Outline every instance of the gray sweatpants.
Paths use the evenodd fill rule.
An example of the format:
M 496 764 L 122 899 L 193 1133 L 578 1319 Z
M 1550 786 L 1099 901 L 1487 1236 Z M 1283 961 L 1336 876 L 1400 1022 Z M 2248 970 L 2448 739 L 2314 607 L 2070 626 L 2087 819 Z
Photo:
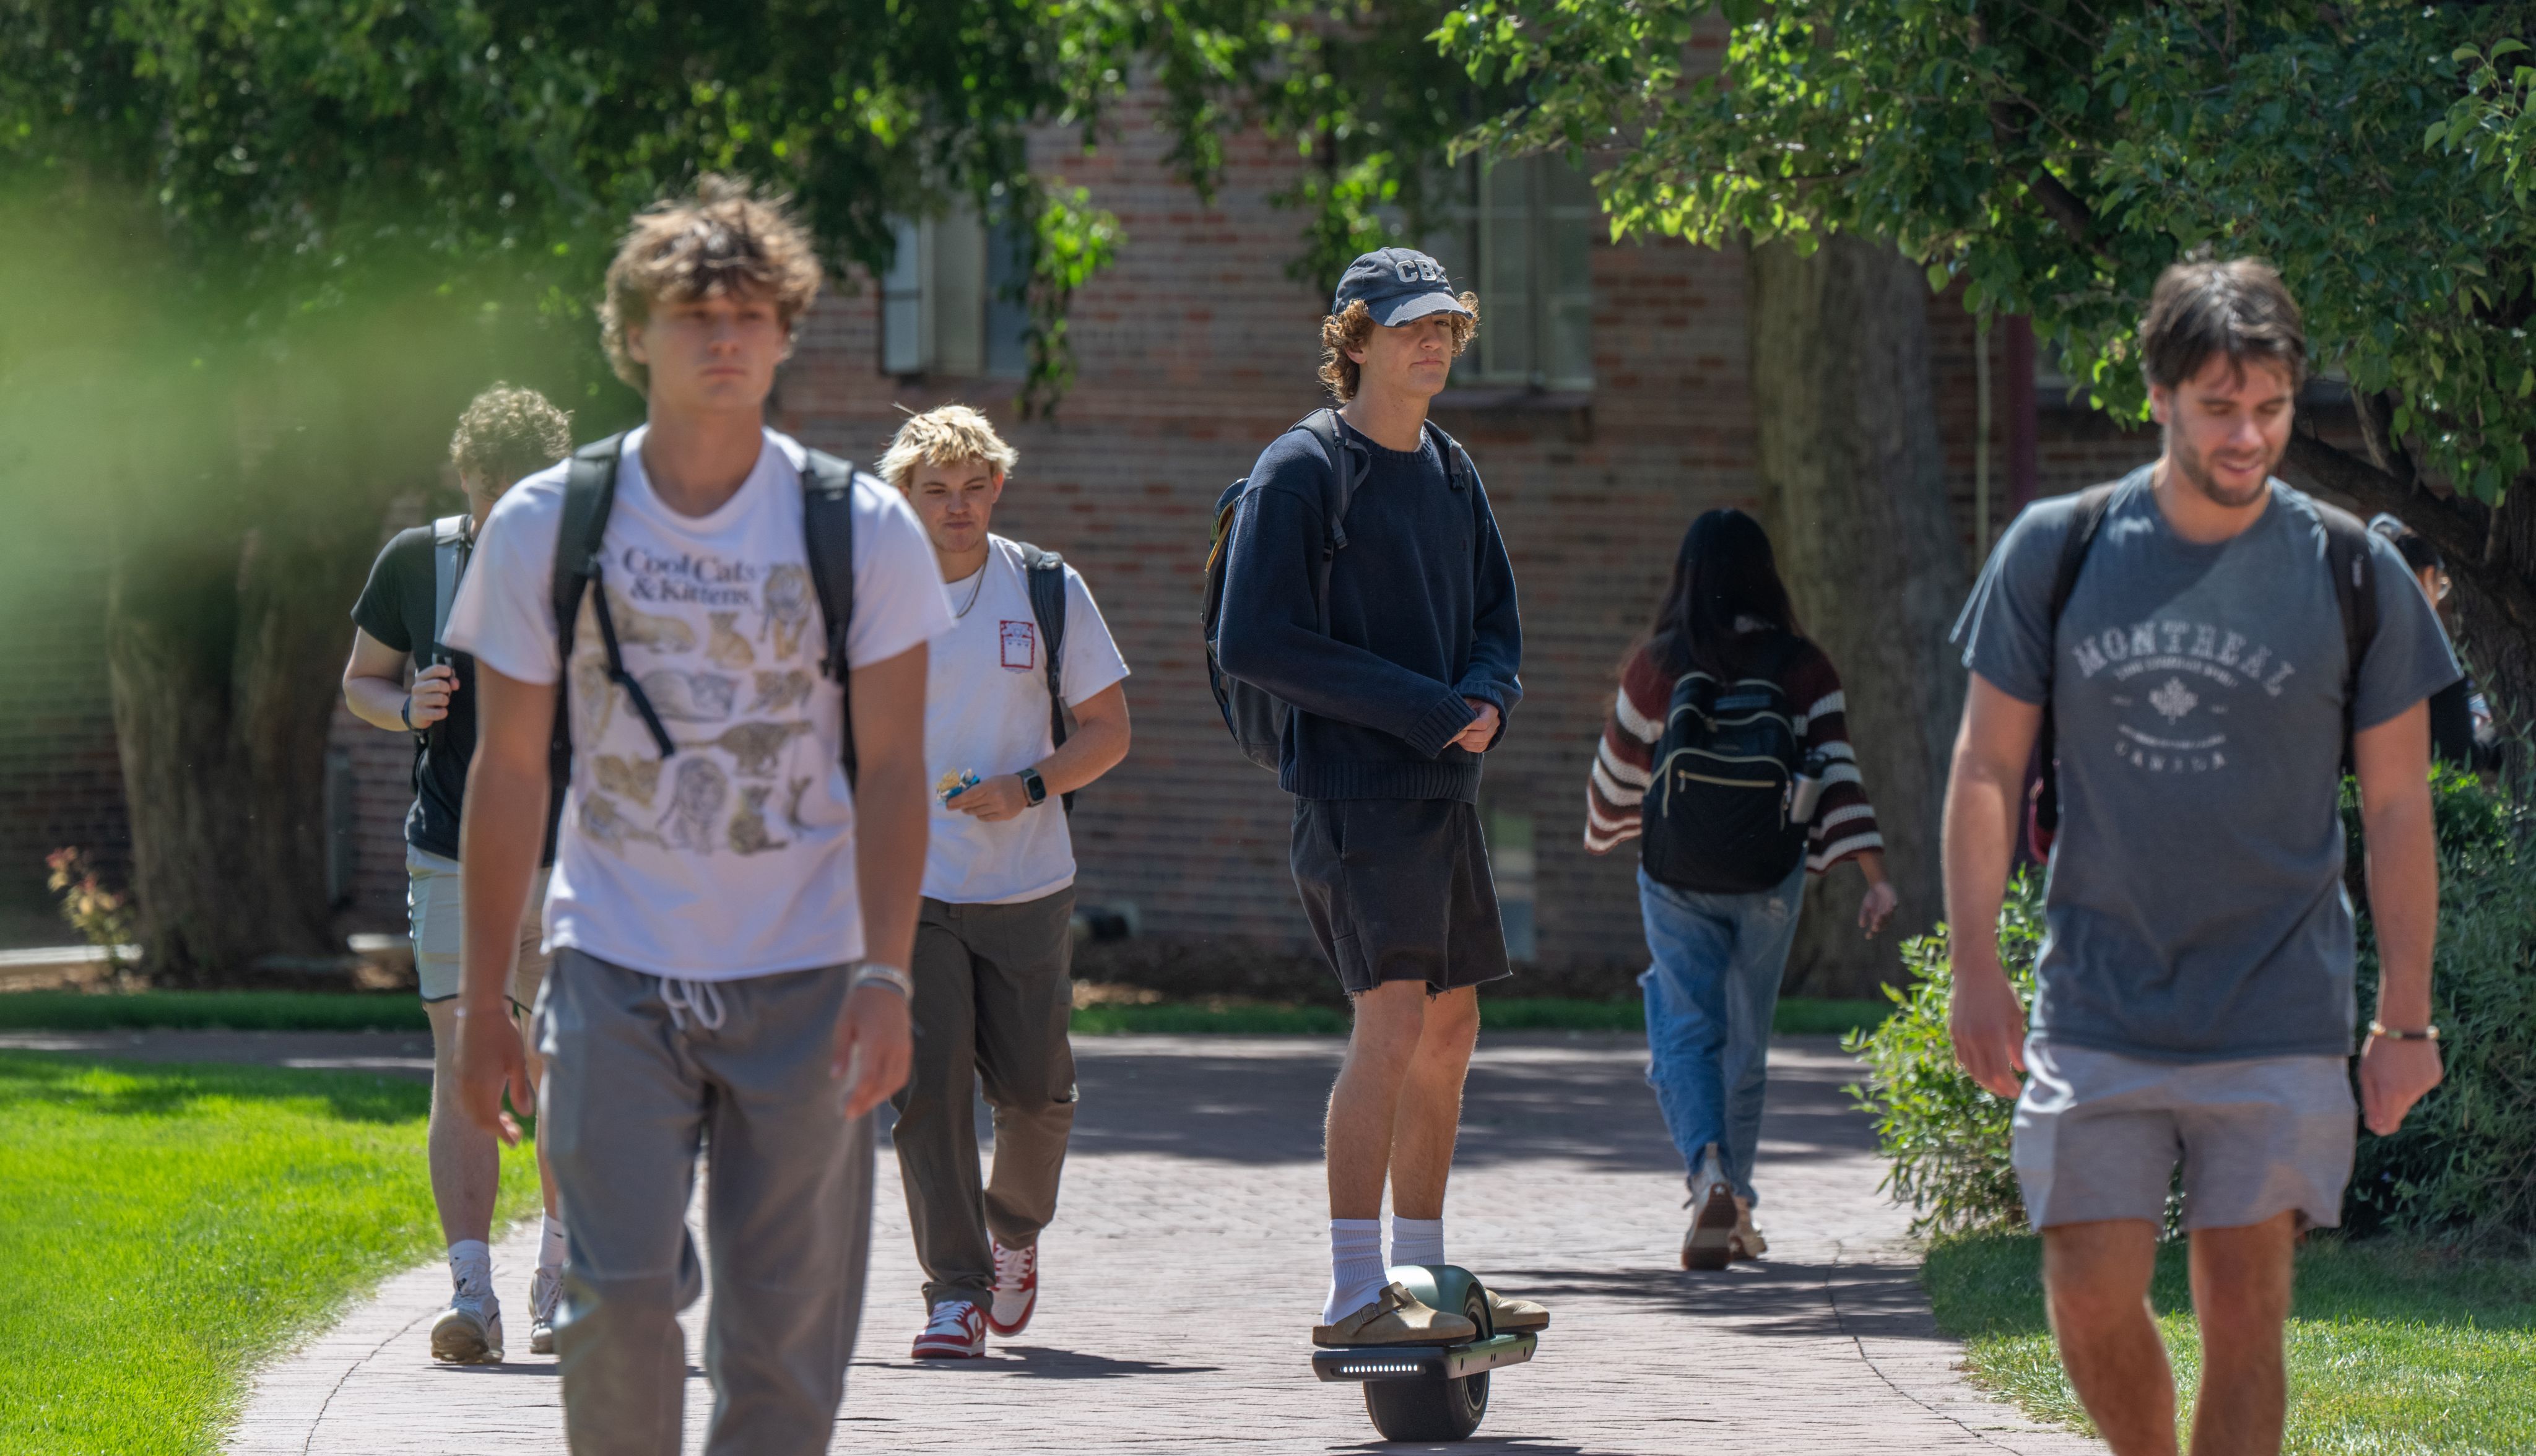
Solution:
M 672 982 L 681 1006 L 665 1001 L 664 981 L 563 948 L 545 983 L 537 1014 L 546 1068 L 539 1116 L 570 1240 L 556 1338 L 569 1449 L 584 1456 L 677 1456 L 687 1357 L 675 1315 L 697 1299 L 704 1282 L 686 1223 L 700 1153 L 709 1148 L 705 1207 L 713 1292 L 704 1358 L 717 1399 L 705 1449 L 716 1456 L 826 1452 L 859 1318 L 869 1238 L 873 1121 L 844 1122 L 828 1067 L 849 978 L 840 967 L 704 984 Z
M 1071 887 L 1034 901 L 1001 906 L 923 900 L 913 959 L 915 1039 L 911 1080 L 894 1101 L 899 1114 L 893 1134 L 919 1263 L 927 1275 L 923 1299 L 988 1299 L 994 1279 L 989 1234 L 1009 1247 L 1032 1246 L 1055 1213 L 1060 1175 L 1076 1108 L 1075 1075 L 1069 1041 L 1072 891 Z M 983 1184 L 972 1101 L 980 1079 L 992 1112 L 995 1140 L 992 1177 Z

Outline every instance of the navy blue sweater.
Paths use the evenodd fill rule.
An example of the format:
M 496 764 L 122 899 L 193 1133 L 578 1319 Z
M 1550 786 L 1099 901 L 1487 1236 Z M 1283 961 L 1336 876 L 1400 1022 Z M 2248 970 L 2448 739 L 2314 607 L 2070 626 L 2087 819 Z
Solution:
M 1330 564 L 1328 630 L 1318 620 L 1313 584 L 1327 532 L 1322 507 L 1329 465 L 1317 440 L 1293 428 L 1263 451 L 1236 512 L 1228 557 L 1218 648 L 1223 668 L 1293 705 L 1280 755 L 1280 787 L 1303 797 L 1477 800 L 1481 756 L 1450 744 L 1474 717 L 1465 697 L 1492 703 L 1507 717 L 1520 698 L 1521 633 L 1511 565 L 1476 474 L 1465 490 L 1454 488 L 1431 434 L 1415 453 L 1386 450 L 1350 428 L 1343 438 L 1366 457 L 1345 524 L 1348 544 Z

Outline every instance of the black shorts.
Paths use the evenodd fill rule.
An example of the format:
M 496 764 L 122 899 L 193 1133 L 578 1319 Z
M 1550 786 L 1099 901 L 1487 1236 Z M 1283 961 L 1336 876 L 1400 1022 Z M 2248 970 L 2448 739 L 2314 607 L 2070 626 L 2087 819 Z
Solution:
M 1351 996 L 1388 981 L 1424 980 L 1435 993 L 1511 976 L 1483 832 L 1476 805 L 1450 800 L 1375 799 L 1296 799 L 1290 863 L 1317 942 Z

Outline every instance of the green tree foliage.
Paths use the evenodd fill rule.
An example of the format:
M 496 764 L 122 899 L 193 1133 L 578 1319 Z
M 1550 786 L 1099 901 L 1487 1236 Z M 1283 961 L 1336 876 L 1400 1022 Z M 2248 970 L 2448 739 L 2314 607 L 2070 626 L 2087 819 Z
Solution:
M 2529 484 L 2536 413 L 2536 122 L 2530 115 L 2536 8 L 2525 2 L 2428 6 L 2385 0 L 2186 0 L 2143 6 L 2064 0 L 1725 0 L 1722 23 L 1704 5 L 1642 5 L 1629 0 L 1472 0 L 1444 18 L 1438 36 L 1483 85 L 1520 88 L 1521 97 L 1472 131 L 1468 144 L 1497 150 L 1563 149 L 1593 158 L 1616 225 L 1717 241 L 1858 231 L 1898 241 L 1940 284 L 1961 277 L 1972 308 L 2026 313 L 2098 406 L 2136 418 L 2145 408 L 2130 337 L 2155 275 L 2193 247 L 2261 255 L 2278 264 L 2305 306 L 2314 358 L 2350 380 L 2366 458 L 2301 432 L 2289 462 L 2314 481 L 2397 513 L 2440 544 L 2464 589 L 2467 638 L 2517 712 L 2536 688 L 2536 517 L 2511 492 Z
M 1115 221 L 1030 169 L 1032 128 L 1072 123 L 1087 140 L 1140 58 L 1157 72 L 1182 135 L 1205 135 L 1224 40 L 1174 7 L 805 0 L 766 4 L 479 4 L 465 0 L 153 0 L 102 7 L 70 0 L 9 0 L 0 16 L 0 164 L 16 175 L 138 189 L 191 276 L 236 299 L 260 326 L 427 281 L 463 303 L 529 304 L 573 320 L 586 308 L 608 244 L 628 214 L 702 169 L 734 171 L 795 193 L 833 267 L 888 264 L 891 214 L 924 214 L 962 196 L 1025 222 L 1042 331 L 1049 336 L 1086 258 L 1103 258 Z
M 349 604 L 376 544 L 383 501 L 434 485 L 450 418 L 472 391 L 507 374 L 578 407 L 584 435 L 630 420 L 637 403 L 606 378 L 590 314 L 609 249 L 628 213 L 711 168 L 793 192 L 833 271 L 889 262 L 892 215 L 926 215 L 961 199 L 1012 222 L 1030 261 L 1034 406 L 1050 408 L 1068 373 L 1061 323 L 1069 296 L 1115 249 L 1116 221 L 1060 176 L 1067 130 L 1087 144 L 1140 63 L 1163 84 L 1168 125 L 1201 135 L 1229 42 L 1176 4 L 867 0 L 605 4 L 457 0 L 0 0 L 0 300 L 18 326 L 0 334 L 0 416 L 12 425 L 0 484 L 65 534 L 27 548 L 93 553 L 110 538 L 109 644 L 147 964 L 169 981 L 230 980 L 273 952 L 304 963 L 337 952 L 324 894 L 322 758 Z

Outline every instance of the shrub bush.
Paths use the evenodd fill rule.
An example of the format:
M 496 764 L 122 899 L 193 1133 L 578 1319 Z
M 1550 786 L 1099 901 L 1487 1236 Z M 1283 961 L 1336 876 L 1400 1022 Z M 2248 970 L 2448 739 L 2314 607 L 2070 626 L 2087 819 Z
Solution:
M 1914 978 L 1908 989 L 1885 988 L 1897 1009 L 1878 1028 L 1845 1037 L 1842 1045 L 1867 1062 L 1868 1081 L 1849 1090 L 1860 1106 L 1872 1114 L 1889 1169 L 1881 1188 L 1914 1208 L 1913 1233 L 1955 1233 L 2022 1224 L 2022 1199 L 2011 1170 L 2009 1146 L 2013 1104 L 1979 1087 L 1956 1066 L 1947 1027 L 1951 988 L 1947 927 L 1943 925 L 1901 946 L 1905 966 Z M 2021 872 L 2010 885 L 2000 915 L 2000 953 L 2021 1001 L 2030 1006 L 2034 990 L 2034 966 L 2042 935 L 2040 879 Z
M 2363 1131 L 2343 1219 L 2351 1233 L 2398 1232 L 2487 1241 L 2536 1237 L 2536 853 L 2523 852 L 2527 817 L 2466 774 L 2442 773 L 2434 786 L 2441 902 L 2434 985 L 2436 1017 L 2442 1029 L 2446 1078 L 2389 1138 Z M 1851 1093 L 1872 1116 L 1890 1169 L 1883 1187 L 1915 1209 L 1914 1232 L 1954 1233 L 2017 1225 L 2024 1215 L 2008 1157 L 2013 1105 L 1977 1087 L 1956 1068 L 1946 1025 L 1951 989 L 1946 926 L 1902 948 L 1913 981 L 1907 990 L 1887 989 L 1898 1011 L 1880 1027 L 1843 1041 L 1868 1063 L 1868 1079 Z M 2010 887 L 1999 921 L 2002 962 L 2029 1007 L 2042 930 L 2040 876 L 2020 876 Z M 2376 1004 L 2378 962 L 2360 876 L 2351 885 L 2360 914 L 2359 1005 L 2363 1025 Z M 2356 803 L 2346 784 L 2345 812 L 2354 866 L 2361 853 Z
M 2346 1228 L 2357 1234 L 2390 1231 L 2486 1241 L 2515 1241 L 2536 1235 L 2536 853 L 2525 852 L 2523 830 L 2507 802 L 2465 774 L 2442 777 L 2435 798 L 2441 883 L 2441 926 L 2434 966 L 2434 1015 L 2442 1030 L 2443 1081 L 2389 1138 L 2364 1132 L 2344 1212 Z M 2378 959 L 2366 915 L 2361 918 L 2357 991 L 2364 1025 L 2376 1004 Z M 2346 802 L 2346 823 L 2358 855 L 2356 808 Z

